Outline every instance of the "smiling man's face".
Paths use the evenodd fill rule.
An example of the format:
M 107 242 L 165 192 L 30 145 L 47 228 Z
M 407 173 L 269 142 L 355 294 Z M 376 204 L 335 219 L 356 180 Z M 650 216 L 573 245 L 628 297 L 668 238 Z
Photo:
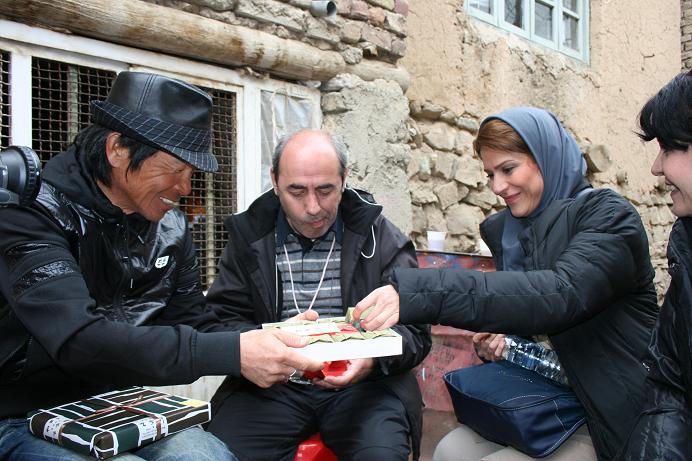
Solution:
M 125 148 L 124 159 L 118 159 L 113 166 L 110 186 L 106 194 L 113 204 L 122 209 L 125 214 L 138 213 L 146 219 L 153 222 L 159 221 L 169 211 L 178 205 L 181 197 L 191 193 L 191 178 L 194 171 L 193 166 L 164 151 L 158 151 L 143 161 L 136 171 L 126 171 L 130 161 L 129 154 Z

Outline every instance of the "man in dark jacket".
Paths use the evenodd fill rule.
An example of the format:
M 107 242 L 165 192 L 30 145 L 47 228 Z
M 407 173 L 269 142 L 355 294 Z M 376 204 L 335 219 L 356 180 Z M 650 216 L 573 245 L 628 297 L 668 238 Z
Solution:
M 29 434 L 25 417 L 28 411 L 56 406 L 120 386 L 188 383 L 203 375 L 241 375 L 262 386 L 286 377 L 294 369 L 319 369 L 321 364 L 308 361 L 288 347 L 304 345 L 299 336 L 225 331 L 213 313 L 206 308 L 191 237 L 184 214 L 176 208 L 181 197 L 190 191 L 193 170 L 216 171 L 217 162 L 211 151 L 211 97 L 185 82 L 153 74 L 120 72 L 106 101 L 92 102 L 94 124 L 82 131 L 68 150 L 46 163 L 43 184 L 35 204 L 29 207 L 0 208 L 0 459 L 85 459 Z M 152 460 L 174 452 L 181 459 L 235 459 L 218 440 L 198 429 L 188 430 L 136 451 L 137 455 Z
M 226 324 L 234 323 L 239 331 L 255 330 L 263 323 L 294 319 L 344 315 L 345 310 L 373 289 L 389 282 L 394 268 L 417 266 L 413 243 L 381 215 L 382 207 L 374 203 L 369 194 L 346 187 L 347 150 L 339 140 L 323 132 L 306 130 L 283 139 L 276 147 L 272 161 L 272 188 L 255 201 L 246 212 L 228 218 L 229 242 L 221 258 L 219 275 L 208 293 L 208 302 Z M 339 459 L 360 460 L 407 460 L 409 455 L 408 437 L 412 438 L 415 458 L 421 430 L 421 395 L 411 369 L 423 360 L 432 343 L 427 324 L 396 328 L 403 338 L 403 354 L 399 356 L 350 360 L 344 375 L 292 382 L 262 390 L 249 382 L 232 377 L 226 380 L 213 400 L 217 411 L 208 429 L 228 443 L 242 460 L 292 460 L 299 442 L 318 432 Z

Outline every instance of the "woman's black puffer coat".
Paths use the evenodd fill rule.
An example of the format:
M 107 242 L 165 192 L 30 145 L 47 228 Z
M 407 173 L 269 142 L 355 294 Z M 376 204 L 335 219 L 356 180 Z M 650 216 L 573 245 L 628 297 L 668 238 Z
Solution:
M 621 451 L 641 407 L 647 370 L 642 362 L 657 314 L 656 297 L 653 283 L 654 271 L 650 261 L 647 237 L 638 214 L 629 202 L 612 190 L 599 189 L 572 198 L 551 203 L 519 236 L 524 253 L 523 271 L 502 271 L 501 236 L 506 210 L 490 217 L 481 225 L 482 236 L 491 248 L 498 272 L 485 273 L 462 269 L 422 270 L 401 269 L 394 271 L 400 298 L 400 322 L 405 323 L 438 323 L 472 330 L 524 335 L 548 334 L 575 392 L 585 408 L 591 437 L 599 460 L 615 459 Z
M 646 400 L 643 411 L 631 435 L 628 450 L 623 459 L 628 460 L 666 460 L 687 461 L 692 459 L 692 246 L 692 218 L 681 218 L 674 224 L 668 247 L 668 257 L 671 280 L 649 348 L 652 369 L 646 381 Z

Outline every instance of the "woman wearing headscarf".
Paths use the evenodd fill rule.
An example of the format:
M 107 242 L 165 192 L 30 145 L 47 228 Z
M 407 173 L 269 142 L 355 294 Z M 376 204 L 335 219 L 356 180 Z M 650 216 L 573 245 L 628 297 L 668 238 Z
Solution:
M 657 140 L 660 150 L 651 167 L 652 174 L 663 177 L 670 190 L 672 203 L 671 211 L 679 218 L 672 227 L 667 250 L 668 264 L 671 280 L 649 345 L 651 368 L 645 385 L 646 395 L 644 406 L 630 438 L 628 450 L 622 459 L 635 461 L 664 460 L 688 461 L 692 459 L 692 72 L 679 74 L 646 103 L 639 116 L 640 136 L 645 141 Z
M 523 107 L 507 110 L 484 119 L 473 147 L 480 156 L 493 192 L 503 198 L 508 208 L 487 218 L 481 225 L 481 236 L 491 250 L 498 271 L 486 273 L 461 269 L 396 270 L 394 284 L 379 288 L 358 304 L 355 316 L 373 306 L 361 325 L 367 329 L 385 328 L 395 323 L 434 323 L 482 332 L 473 337 L 480 355 L 489 360 L 499 359 L 504 343 L 501 333 L 535 338 L 555 349 L 570 385 L 587 412 L 586 443 L 565 443 L 547 459 L 594 459 L 594 451 L 599 460 L 613 460 L 621 451 L 641 405 L 646 368 L 642 361 L 657 312 L 653 282 L 654 271 L 649 258 L 648 241 L 639 216 L 630 203 L 611 189 L 593 189 L 584 179 L 586 167 L 578 146 L 553 114 L 540 109 Z M 514 449 L 505 449 L 500 457 L 485 456 L 504 447 L 483 440 L 462 425 L 462 437 L 454 431 L 446 437 L 434 459 L 528 459 Z

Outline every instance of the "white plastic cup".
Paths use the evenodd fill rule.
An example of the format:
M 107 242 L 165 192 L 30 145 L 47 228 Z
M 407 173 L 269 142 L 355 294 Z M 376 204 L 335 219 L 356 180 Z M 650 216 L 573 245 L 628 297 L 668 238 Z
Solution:
M 478 240 L 479 250 L 479 254 L 483 256 L 492 256 L 492 254 L 489 248 L 485 242 L 481 239 Z
M 446 232 L 442 231 L 427 231 L 428 246 L 428 250 L 435 251 L 444 251 L 444 241 L 446 236 Z

